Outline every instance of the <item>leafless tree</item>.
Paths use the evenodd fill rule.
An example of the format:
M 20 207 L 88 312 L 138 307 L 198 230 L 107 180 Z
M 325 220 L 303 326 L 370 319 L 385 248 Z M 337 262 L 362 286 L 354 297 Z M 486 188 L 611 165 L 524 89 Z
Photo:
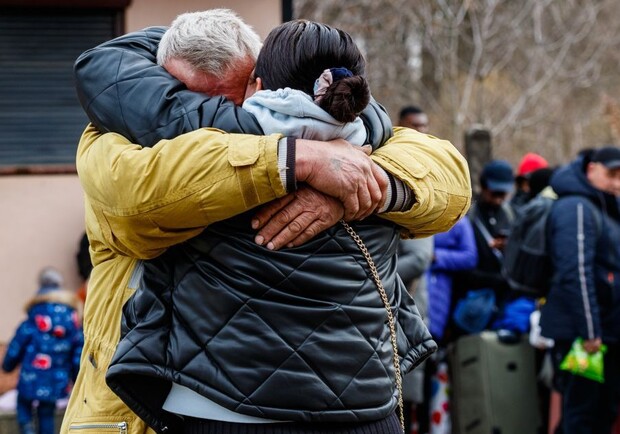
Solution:
M 568 160 L 581 148 L 598 145 L 613 138 L 611 127 L 605 116 L 603 94 L 618 99 L 620 77 L 618 73 L 620 34 L 620 2 L 612 0 L 377 0 L 339 1 L 297 0 L 293 3 L 295 16 L 324 22 L 351 32 L 369 60 L 367 72 L 375 97 L 384 104 L 395 120 L 399 107 L 414 102 L 429 111 L 432 131 L 460 146 L 464 132 L 473 124 L 482 124 L 492 132 L 495 156 L 516 161 L 525 151 L 536 151 L 556 163 Z

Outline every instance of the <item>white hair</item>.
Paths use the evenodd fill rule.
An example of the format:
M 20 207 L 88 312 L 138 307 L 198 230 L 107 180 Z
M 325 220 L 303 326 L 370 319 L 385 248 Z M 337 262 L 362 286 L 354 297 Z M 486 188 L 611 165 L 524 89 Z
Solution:
M 215 75 L 223 74 L 235 64 L 238 60 L 250 58 L 255 61 L 262 44 L 259 35 L 234 12 L 228 9 L 213 9 L 205 11 L 185 13 L 178 16 L 173 22 L 160 41 L 157 54 L 157 61 L 159 65 L 163 66 L 172 58 L 182 59 L 197 70 Z

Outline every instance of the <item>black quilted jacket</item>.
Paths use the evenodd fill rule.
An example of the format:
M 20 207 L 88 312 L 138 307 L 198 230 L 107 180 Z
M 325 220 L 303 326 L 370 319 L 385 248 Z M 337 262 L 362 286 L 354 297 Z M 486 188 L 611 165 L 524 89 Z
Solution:
M 394 371 L 386 312 L 362 254 L 344 229 L 339 225 L 299 248 L 270 251 L 253 243 L 254 231 L 249 230 L 251 212 L 214 225 L 197 238 L 171 249 L 158 259 L 145 263 L 142 286 L 125 306 L 122 338 L 106 378 L 109 386 L 142 418 L 159 432 L 176 432 L 180 420 L 161 409 L 173 380 L 234 411 L 253 416 L 284 420 L 311 421 L 360 421 L 380 419 L 390 414 L 396 406 Z M 369 248 L 398 319 L 398 343 L 403 373 L 408 372 L 437 348 L 396 272 L 397 227 L 378 223 L 355 224 L 355 228 Z

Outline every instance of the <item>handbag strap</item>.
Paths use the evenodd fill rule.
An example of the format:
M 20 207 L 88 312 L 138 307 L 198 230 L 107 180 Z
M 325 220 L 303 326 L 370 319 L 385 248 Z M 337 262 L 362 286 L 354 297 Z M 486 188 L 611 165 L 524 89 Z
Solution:
M 402 382 L 402 378 L 398 353 L 396 329 L 395 322 L 387 294 L 379 276 L 376 266 L 368 250 L 360 236 L 354 230 L 349 224 L 342 220 L 340 222 L 359 248 L 369 266 L 371 274 L 387 312 L 388 324 L 390 332 L 390 336 L 393 352 L 393 364 L 395 371 L 395 381 L 398 394 L 398 404 L 401 429 L 405 432 Z
M 494 247 L 490 247 L 493 240 L 493 237 L 488 230 L 478 215 L 475 215 L 473 221 L 473 222 L 480 232 L 484 238 L 490 248 L 492 252 L 500 262 L 503 262 L 503 253 L 498 249 Z

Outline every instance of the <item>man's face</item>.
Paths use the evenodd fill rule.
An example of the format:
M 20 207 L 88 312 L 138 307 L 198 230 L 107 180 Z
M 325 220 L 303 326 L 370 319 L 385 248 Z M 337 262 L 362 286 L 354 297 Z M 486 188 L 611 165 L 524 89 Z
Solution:
M 620 197 L 620 169 L 609 169 L 602 164 L 592 162 L 587 165 L 587 177 L 590 183 L 597 189 L 615 196 Z
M 215 96 L 223 96 L 232 101 L 237 105 L 241 105 L 244 100 L 249 79 L 255 65 L 254 59 L 249 58 L 239 61 L 235 66 L 221 76 L 216 76 L 202 72 L 197 70 L 184 60 L 173 58 L 164 65 L 166 70 L 177 79 L 185 84 L 189 90 Z
M 251 73 L 247 83 L 246 88 L 244 99 L 244 101 L 249 98 L 255 93 L 260 90 L 262 90 L 262 81 L 260 78 L 256 78 L 254 70 Z
M 428 133 L 429 129 L 429 123 L 428 116 L 424 113 L 417 113 L 415 114 L 409 114 L 400 119 L 399 125 L 401 126 L 414 129 L 422 133 Z
M 509 193 L 502 191 L 494 191 L 487 188 L 482 188 L 481 193 L 481 200 L 485 203 L 494 208 L 499 208 L 503 203 L 506 199 Z

